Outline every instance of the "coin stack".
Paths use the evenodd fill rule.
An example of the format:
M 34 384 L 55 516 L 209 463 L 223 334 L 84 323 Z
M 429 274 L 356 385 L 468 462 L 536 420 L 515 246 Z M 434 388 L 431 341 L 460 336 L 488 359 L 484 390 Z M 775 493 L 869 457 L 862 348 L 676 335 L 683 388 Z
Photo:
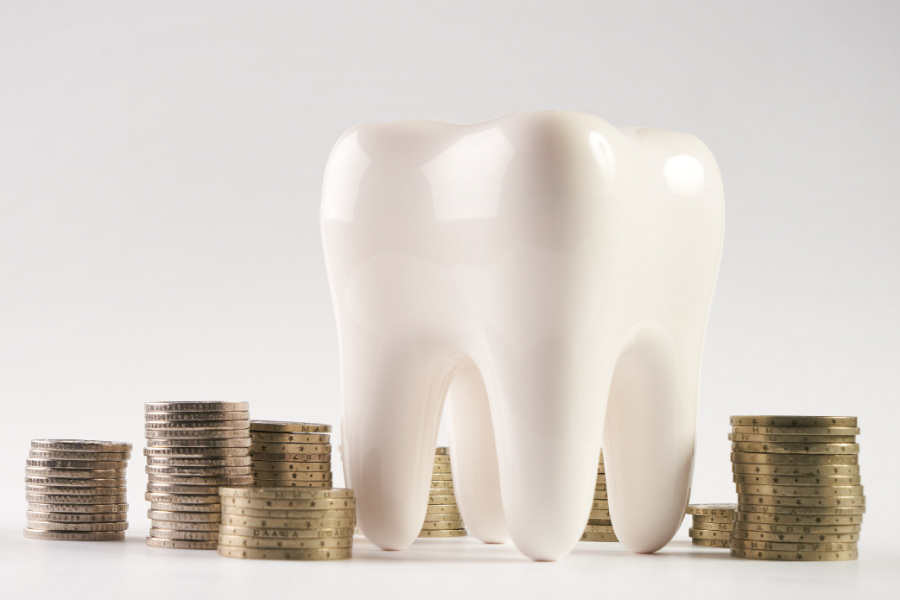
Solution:
M 124 539 L 124 533 L 127 528 L 126 469 L 132 446 L 130 443 L 86 440 L 58 440 L 40 439 L 32 441 L 26 468 L 27 525 L 24 534 L 26 538 L 50 540 L 105 541 Z
M 450 462 L 449 449 L 445 447 L 437 447 L 435 453 L 434 464 L 428 505 L 422 529 L 419 534 L 419 538 L 460 537 L 467 535 L 464 522 L 456 501 Z
M 254 486 L 286 487 L 327 488 L 332 487 L 330 425 L 294 422 L 274 421 L 250 421 L 251 447 L 251 464 Z
M 218 552 L 221 556 L 250 559 L 291 560 L 338 560 L 351 558 L 354 529 L 356 522 L 356 504 L 352 490 L 339 488 L 317 489 L 293 487 L 268 487 L 228 488 L 224 487 L 219 490 L 221 498 L 222 521 L 219 527 Z
M 859 471 L 856 417 L 778 416 L 732 416 L 732 464 L 738 496 L 738 508 L 732 533 L 731 556 L 756 559 L 811 561 L 855 560 L 858 556 L 857 546 L 865 504 Z
M 719 548 L 731 548 L 731 537 L 735 515 L 737 508 L 737 504 L 693 504 L 688 506 L 687 513 L 693 516 L 692 526 L 689 530 L 689 535 L 692 539 L 692 545 Z
M 591 513 L 584 532 L 581 537 L 581 541 L 608 542 L 614 542 L 618 541 L 613 529 L 609 513 L 604 461 L 603 454 L 601 450 Z
M 143 451 L 147 457 L 148 488 L 145 497 L 151 503 L 148 514 L 152 524 L 146 545 L 157 547 L 189 549 L 216 549 L 220 516 L 219 487 L 252 484 L 249 453 L 250 444 L 248 402 L 153 402 L 145 404 L 145 432 L 148 447 Z

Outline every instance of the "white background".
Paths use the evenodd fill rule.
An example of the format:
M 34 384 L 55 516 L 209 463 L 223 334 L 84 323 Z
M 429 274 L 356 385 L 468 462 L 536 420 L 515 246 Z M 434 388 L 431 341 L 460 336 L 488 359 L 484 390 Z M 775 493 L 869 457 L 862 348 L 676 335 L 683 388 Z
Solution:
M 900 3 L 886 1 L 694 2 L 426 2 L 91 2 L 0 1 L 0 396 L 4 408 L 0 422 L 0 567 L 18 587 L 24 574 L 42 581 L 41 596 L 69 583 L 51 575 L 65 563 L 75 578 L 103 565 L 139 582 L 151 568 L 172 578 L 191 573 L 207 574 L 164 587 L 167 594 L 215 588 L 222 594 L 265 581 L 272 593 L 296 592 L 300 582 L 319 590 L 335 578 L 366 591 L 429 593 L 517 588 L 517 596 L 598 595 L 602 590 L 657 598 L 665 591 L 748 591 L 735 583 L 746 577 L 773 595 L 819 580 L 831 590 L 854 587 L 886 592 L 888 550 L 897 538 L 897 428 L 900 381 L 900 155 Z M 694 133 L 707 143 L 719 160 L 726 186 L 727 226 L 725 251 L 708 329 L 700 402 L 694 502 L 733 501 L 726 436 L 730 414 L 858 414 L 867 513 L 859 562 L 848 565 L 780 565 L 701 559 L 682 540 L 657 557 L 634 557 L 610 546 L 583 548 L 557 566 L 530 564 L 510 547 L 422 545 L 404 554 L 383 554 L 362 543 L 353 566 L 272 566 L 146 549 L 141 445 L 143 401 L 180 399 L 248 400 L 254 417 L 339 422 L 338 351 L 318 225 L 319 186 L 328 151 L 341 132 L 357 122 L 419 118 L 472 122 L 515 111 L 561 107 L 594 112 L 617 124 L 661 127 Z M 77 546 L 23 541 L 22 469 L 30 438 L 75 437 L 132 440 L 136 448 L 130 472 L 132 542 L 79 552 Z M 116 583 L 93 589 L 122 597 Z

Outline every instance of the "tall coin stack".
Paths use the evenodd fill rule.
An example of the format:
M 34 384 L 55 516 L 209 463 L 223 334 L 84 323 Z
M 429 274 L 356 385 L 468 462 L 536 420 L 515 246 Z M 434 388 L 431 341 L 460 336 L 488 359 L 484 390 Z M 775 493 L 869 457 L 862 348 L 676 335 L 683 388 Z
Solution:
M 786 416 L 732 416 L 732 463 L 738 498 L 738 509 L 732 534 L 731 555 L 736 557 L 769 560 L 823 561 L 853 560 L 858 557 L 857 546 L 865 504 L 859 470 L 856 417 Z
M 253 483 L 257 486 L 287 487 L 328 488 L 332 487 L 330 425 L 307 423 L 276 421 L 250 421 L 250 433 L 252 442 L 251 451 Z
M 428 505 L 422 530 L 419 534 L 419 538 L 456 537 L 467 536 L 464 522 L 456 501 L 450 462 L 449 450 L 445 447 L 438 447 L 435 452 L 434 464 Z
M 733 526 L 737 505 L 733 504 L 693 504 L 688 506 L 687 513 L 693 516 L 692 526 L 689 530 L 689 535 L 692 539 L 692 545 L 719 548 L 730 548 Z
M 250 559 L 291 560 L 338 560 L 351 558 L 354 529 L 356 522 L 356 505 L 352 489 L 323 489 L 272 487 L 224 488 L 220 489 L 222 511 L 222 523 L 219 530 L 218 552 L 221 556 Z
M 124 539 L 124 533 L 127 528 L 126 469 L 132 446 L 130 443 L 84 440 L 59 440 L 40 439 L 31 441 L 31 448 L 26 465 L 26 499 L 28 504 L 26 528 L 24 534 L 26 538 L 48 540 L 104 541 Z
M 151 504 L 147 515 L 151 520 L 150 536 L 146 540 L 148 546 L 187 549 L 216 549 L 220 516 L 219 487 L 252 484 L 249 453 L 250 444 L 248 402 L 153 402 L 145 404 L 145 426 L 148 485 L 145 497 Z
M 581 541 L 608 542 L 614 542 L 618 541 L 613 529 L 609 512 L 604 462 L 602 450 L 601 450 L 591 513 L 584 532 L 581 537 Z

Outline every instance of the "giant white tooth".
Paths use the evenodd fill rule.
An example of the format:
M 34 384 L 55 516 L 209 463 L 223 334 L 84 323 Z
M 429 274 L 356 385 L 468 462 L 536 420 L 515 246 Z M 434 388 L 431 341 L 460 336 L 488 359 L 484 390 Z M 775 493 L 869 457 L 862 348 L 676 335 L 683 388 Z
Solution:
M 710 151 L 693 136 L 654 129 L 618 129 L 594 116 L 569 111 L 518 114 L 475 125 L 452 125 L 426 121 L 356 126 L 336 144 L 326 170 L 322 207 L 323 236 L 340 337 L 346 479 L 356 491 L 360 526 L 366 536 L 384 549 L 402 549 L 416 538 L 425 510 L 431 461 L 442 404 L 451 387 L 453 462 L 461 511 L 479 539 L 502 542 L 507 532 L 520 550 L 535 560 L 557 560 L 573 548 L 588 518 L 602 432 L 611 511 L 618 538 L 631 550 L 648 553 L 667 543 L 681 521 L 690 485 L 699 369 L 705 325 L 721 253 L 724 213 L 720 175 Z M 477 485 L 496 471 L 500 485 Z

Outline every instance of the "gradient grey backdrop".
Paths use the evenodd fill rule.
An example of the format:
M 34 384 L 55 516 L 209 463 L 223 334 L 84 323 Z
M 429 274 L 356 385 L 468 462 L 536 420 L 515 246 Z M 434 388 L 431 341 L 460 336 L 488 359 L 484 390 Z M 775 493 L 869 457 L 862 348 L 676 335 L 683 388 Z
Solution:
M 142 402 L 165 399 L 249 399 L 256 418 L 339 421 L 338 355 L 318 225 L 320 182 L 330 147 L 344 129 L 360 121 L 424 118 L 471 122 L 514 111 L 560 107 L 594 112 L 616 124 L 661 127 L 695 133 L 717 156 L 726 184 L 727 226 L 725 252 L 709 325 L 703 372 L 694 500 L 732 501 L 726 419 L 733 413 L 858 414 L 863 428 L 863 477 L 869 502 L 865 543 L 885 539 L 896 529 L 900 304 L 900 182 L 897 145 L 900 134 L 900 4 L 893 2 L 424 2 L 215 2 L 1 2 L 0 7 L 0 419 L 0 520 L 17 529 L 23 522 L 22 468 L 30 437 L 93 437 L 131 440 L 136 448 L 130 473 L 133 529 L 143 529 Z

